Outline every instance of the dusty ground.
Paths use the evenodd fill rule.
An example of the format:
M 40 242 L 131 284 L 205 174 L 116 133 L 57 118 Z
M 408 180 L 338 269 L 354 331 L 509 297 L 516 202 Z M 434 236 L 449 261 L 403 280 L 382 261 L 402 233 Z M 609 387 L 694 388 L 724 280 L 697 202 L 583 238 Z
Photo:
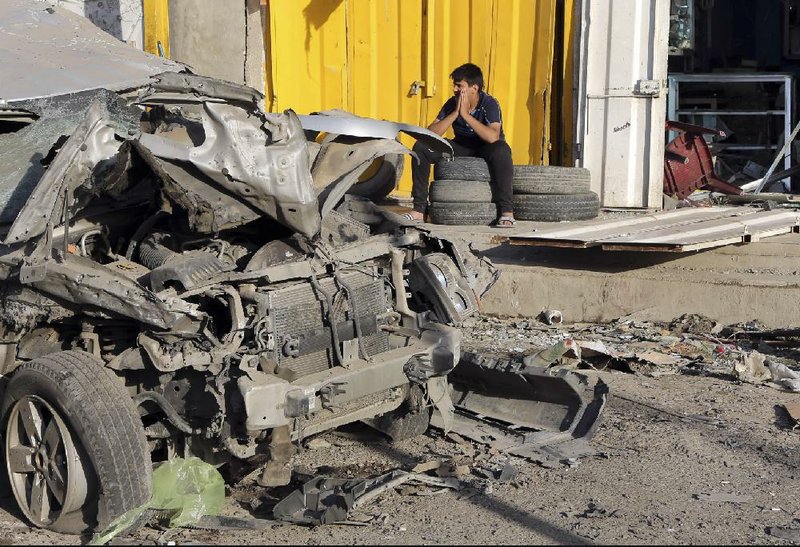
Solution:
M 321 448 L 304 450 L 295 460 L 301 470 L 338 477 L 371 477 L 396 468 L 409 469 L 419 462 L 440 459 L 471 466 L 459 492 L 403 487 L 385 494 L 353 516 L 368 523 L 308 527 L 277 523 L 262 531 L 158 530 L 149 527 L 124 540 L 144 543 L 209 544 L 485 544 L 489 543 L 602 544 L 787 544 L 793 542 L 776 536 L 775 528 L 800 529 L 800 433 L 779 405 L 800 401 L 800 394 L 737 381 L 724 368 L 738 354 L 731 350 L 727 358 L 682 370 L 660 368 L 629 373 L 612 370 L 583 372 L 601 377 L 611 387 L 604 422 L 593 442 L 599 454 L 581 459 L 578 465 L 546 468 L 516 457 L 510 461 L 520 473 L 509 483 L 486 479 L 479 470 L 501 466 L 507 458 L 480 445 L 456 441 L 434 430 L 419 438 L 394 444 L 363 426 L 319 436 Z M 565 326 L 547 331 L 530 322 L 479 321 L 467 334 L 470 346 L 518 355 L 569 335 L 586 338 L 588 331 Z M 0 500 L 0 544 L 71 543 L 75 539 L 30 529 L 20 518 L 9 495 Z M 229 516 L 261 515 L 275 500 L 252 482 L 252 476 L 233 488 L 224 511 Z M 738 501 L 710 501 L 703 498 L 720 494 L 734 495 Z M 614 327 L 615 336 L 624 341 L 631 336 Z M 633 327 L 634 336 L 648 338 Z

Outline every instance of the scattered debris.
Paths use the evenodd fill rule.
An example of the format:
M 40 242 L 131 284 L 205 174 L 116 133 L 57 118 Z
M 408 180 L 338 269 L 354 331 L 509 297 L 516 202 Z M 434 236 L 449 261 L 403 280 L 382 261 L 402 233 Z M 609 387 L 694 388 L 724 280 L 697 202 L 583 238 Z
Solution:
M 577 516 L 584 518 L 588 518 L 609 517 L 613 516 L 619 511 L 617 510 L 610 511 L 603 507 L 592 501 L 590 502 L 585 512 Z
M 412 472 L 417 473 L 425 473 L 438 470 L 442 466 L 442 462 L 439 460 L 429 460 L 431 461 L 424 462 L 417 465 L 412 469 Z
M 450 463 L 446 463 L 439 466 L 435 471 L 438 477 L 448 477 L 463 478 L 470 474 L 470 467 L 467 465 L 458 465 Z
M 519 472 L 516 467 L 511 464 L 510 460 L 506 460 L 505 464 L 499 474 L 496 478 L 497 481 L 502 483 L 510 481 L 515 479 Z
M 659 366 L 672 366 L 680 364 L 686 361 L 681 358 L 655 351 L 644 351 L 635 354 L 636 359 L 641 361 Z
M 694 498 L 700 501 L 705 501 L 725 503 L 744 503 L 752 500 L 752 496 L 714 492 L 709 493 L 694 494 Z
M 571 339 L 565 339 L 553 345 L 534 354 L 526 356 L 523 360 L 523 364 L 527 367 L 546 367 L 558 363 L 564 366 L 568 366 L 577 365 L 581 360 L 580 347 Z
M 460 489 L 460 483 L 454 479 L 432 477 L 427 475 L 399 470 L 395 470 L 372 479 L 340 479 L 321 477 L 314 478 L 276 504 L 273 510 L 274 517 L 279 520 L 297 523 L 314 525 L 340 523 L 346 522 L 351 511 L 364 506 L 381 494 L 405 483 L 412 481 L 441 488 L 456 490 Z
M 796 366 L 797 354 L 795 348 L 800 347 L 800 328 L 766 330 L 761 322 L 754 320 L 725 326 L 709 318 L 696 314 L 685 314 L 668 323 L 662 323 L 640 320 L 630 315 L 605 324 L 574 325 L 569 331 L 538 330 L 521 322 L 510 322 L 516 330 L 493 328 L 501 320 L 480 318 L 474 326 L 486 326 L 478 336 L 465 336 L 466 346 L 479 352 L 499 350 L 510 340 L 525 340 L 531 348 L 522 343 L 516 351 L 523 354 L 523 364 L 544 367 L 605 370 L 611 369 L 654 377 L 670 374 L 709 375 L 728 376 L 744 382 L 767 385 L 795 392 L 800 391 L 800 369 Z
M 768 380 L 772 377 L 770 371 L 765 365 L 766 356 L 757 351 L 753 351 L 742 356 L 742 359 L 734 364 L 733 373 L 736 378 L 745 382 L 758 384 Z
M 772 382 L 792 392 L 800 392 L 800 372 L 793 370 L 786 365 L 769 359 L 766 364 L 772 375 Z
M 684 314 L 669 323 L 669 330 L 675 334 L 717 334 L 723 327 L 713 320 L 700 314 Z
M 547 309 L 541 312 L 541 317 L 543 322 L 548 325 L 556 325 L 561 324 L 563 320 L 563 316 L 562 312 L 558 310 Z

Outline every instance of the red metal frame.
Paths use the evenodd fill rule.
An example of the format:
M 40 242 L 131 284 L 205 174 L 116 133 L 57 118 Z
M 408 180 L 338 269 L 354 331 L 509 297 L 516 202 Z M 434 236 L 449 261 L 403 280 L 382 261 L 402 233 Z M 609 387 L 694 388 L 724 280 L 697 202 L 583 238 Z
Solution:
M 664 193 L 678 199 L 683 199 L 699 188 L 709 189 L 728 194 L 739 195 L 743 193 L 740 188 L 724 181 L 716 176 L 713 169 L 712 155 L 702 135 L 711 134 L 725 137 L 725 132 L 717 130 L 680 122 L 666 121 L 666 129 L 679 132 L 678 136 L 666 146 L 664 164 Z

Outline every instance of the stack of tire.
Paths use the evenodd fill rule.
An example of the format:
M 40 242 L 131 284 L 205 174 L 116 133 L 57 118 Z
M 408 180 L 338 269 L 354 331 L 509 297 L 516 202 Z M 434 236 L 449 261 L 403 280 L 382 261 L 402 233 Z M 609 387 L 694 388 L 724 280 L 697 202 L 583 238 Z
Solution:
M 428 211 L 431 223 L 450 225 L 489 225 L 498 218 L 497 205 L 492 202 L 492 191 L 489 183 L 490 176 L 485 159 L 474 157 L 457 157 L 450 161 L 440 161 L 434 165 L 434 179 L 429 190 L 429 206 Z
M 513 202 L 515 218 L 519 220 L 544 221 L 566 221 L 591 219 L 598 216 L 600 207 L 598 195 L 590 190 L 590 172 L 584 168 L 547 166 L 514 165 Z

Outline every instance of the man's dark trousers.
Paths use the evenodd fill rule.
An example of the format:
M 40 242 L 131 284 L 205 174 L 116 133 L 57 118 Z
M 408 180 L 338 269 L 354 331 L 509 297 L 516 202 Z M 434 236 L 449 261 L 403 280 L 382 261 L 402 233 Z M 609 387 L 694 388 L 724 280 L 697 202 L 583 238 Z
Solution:
M 487 163 L 491 179 L 491 184 L 493 195 L 493 200 L 498 204 L 500 213 L 513 211 L 512 193 L 513 166 L 511 150 L 508 144 L 504 140 L 499 140 L 493 143 L 487 143 L 477 148 L 466 147 L 448 139 L 453 148 L 455 157 L 482 157 Z M 418 156 L 419 162 L 412 159 L 412 174 L 413 184 L 412 188 L 413 210 L 424 214 L 427 210 L 428 200 L 428 192 L 431 164 L 441 159 L 440 154 L 432 151 L 418 141 L 412 149 Z

